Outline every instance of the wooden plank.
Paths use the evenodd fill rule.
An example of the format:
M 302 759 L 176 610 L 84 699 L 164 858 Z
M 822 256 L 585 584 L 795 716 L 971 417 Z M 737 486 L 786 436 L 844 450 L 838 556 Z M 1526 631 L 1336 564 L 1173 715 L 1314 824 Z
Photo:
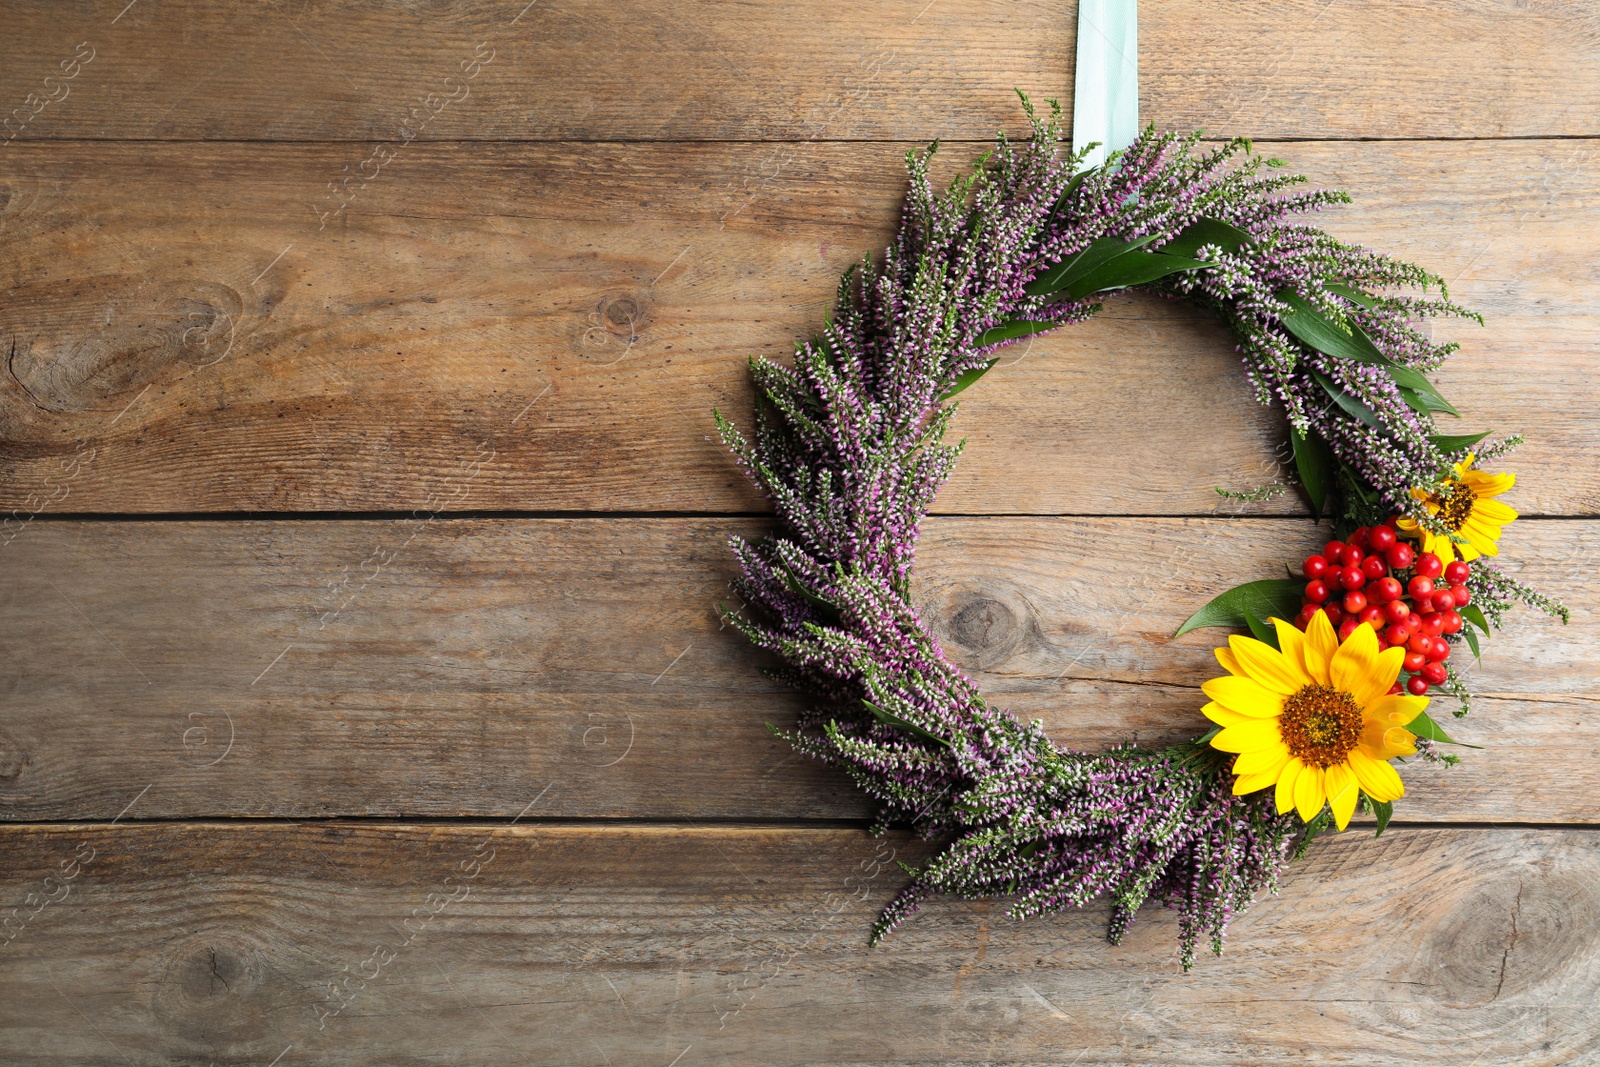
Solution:
M 713 604 L 730 600 L 727 534 L 759 530 L 753 522 L 598 518 L 585 520 L 109 522 L 40 522 L 7 548 L 0 586 L 0 654 L 8 711 L 0 733 L 0 819 L 111 819 L 137 798 L 128 818 L 513 815 L 548 786 L 540 811 L 563 816 L 866 818 L 871 811 L 847 780 L 793 754 L 763 723 L 791 723 L 797 699 L 761 676 L 763 661 L 713 615 Z M 1284 520 L 946 519 L 926 523 L 916 595 L 946 649 L 997 703 L 1046 723 L 1057 743 L 1093 751 L 1120 739 L 1177 740 L 1201 732 L 1199 684 L 1217 671 L 1211 652 L 1220 630 L 1169 638 L 1182 619 L 1223 588 L 1280 571 L 1323 540 L 1309 523 Z M 1454 769 L 1412 765 L 1403 819 L 1600 823 L 1592 773 L 1600 731 L 1591 712 L 1600 696 L 1593 560 L 1600 554 L 1600 523 L 1532 520 L 1508 527 L 1506 553 L 1525 578 L 1575 605 L 1570 627 L 1522 610 L 1469 674 L 1481 699 L 1454 733 L 1485 748 Z
M 1578 1065 L 1600 1062 L 1593 1012 L 1600 984 L 1600 857 L 1591 831 L 1394 829 L 1375 843 L 1365 832 L 1328 837 L 1286 875 L 1282 896 L 1263 900 L 1236 922 L 1224 957 L 1178 972 L 1173 914 L 1149 908 L 1119 948 L 1104 944 L 1104 908 L 1011 924 L 998 904 L 935 900 L 879 949 L 866 947 L 867 926 L 905 878 L 891 859 L 917 860 L 924 848 L 897 835 L 878 842 L 855 830 L 470 825 L 417 827 L 332 824 L 10 828 L 0 831 L 2 897 L 28 919 L 0 955 L 0 1056 L 39 1065 L 214 1063 L 343 1064 L 876 1064 L 1083 1063 L 1123 1065 L 1301 1063 Z
M 344 146 L 77 145 L 13 146 L 0 160 L 5 205 L 0 341 L 11 371 L 0 382 L 0 505 L 19 519 L 38 511 L 449 509 L 749 511 L 763 508 L 712 436 L 709 409 L 748 413 L 747 355 L 783 352 L 820 322 L 844 266 L 887 241 L 902 190 L 898 158 L 907 145 L 658 145 L 414 146 L 337 214 L 325 186 L 362 158 Z M 1528 432 L 1516 503 L 1527 514 L 1600 514 L 1600 425 L 1593 420 L 1600 259 L 1583 236 L 1600 214 L 1600 182 L 1582 141 L 1520 142 L 1516 169 L 1490 144 L 1263 145 L 1316 177 L 1351 189 L 1357 205 L 1324 218 L 1336 233 L 1418 258 L 1450 280 L 1454 294 L 1490 314 L 1490 327 L 1440 326 L 1467 346 L 1439 381 L 1477 428 Z M 1042 342 L 971 392 L 958 428 L 972 443 L 939 508 L 956 513 L 1205 514 L 1222 506 L 1212 487 L 1250 488 L 1277 478 L 1278 418 L 1253 403 L 1221 328 L 1153 300 L 1121 299 L 1101 319 Z M 1293 514 L 1300 505 L 1284 497 L 1258 510 Z
M 423 139 L 816 139 L 983 138 L 1012 118 L 1011 89 L 1070 98 L 1075 32 L 1073 7 L 1032 0 L 901 0 L 848 8 L 818 0 L 771 6 L 700 0 L 601 6 L 566 0 L 417 9 L 372 3 L 313 2 L 241 12 L 220 4 L 32 3 L 8 8 L 9 56 L 0 91 L 21 138 L 397 140 L 402 129 Z M 1198 0 L 1145 3 L 1139 20 L 1143 116 L 1158 123 L 1266 138 L 1512 137 L 1593 135 L 1600 106 L 1600 50 L 1585 6 L 1557 4 L 1512 9 L 1478 0 L 1404 6 L 1361 0 L 1331 8 L 1321 0 L 1211 4 Z M 69 81 L 44 82 L 75 54 L 94 57 Z

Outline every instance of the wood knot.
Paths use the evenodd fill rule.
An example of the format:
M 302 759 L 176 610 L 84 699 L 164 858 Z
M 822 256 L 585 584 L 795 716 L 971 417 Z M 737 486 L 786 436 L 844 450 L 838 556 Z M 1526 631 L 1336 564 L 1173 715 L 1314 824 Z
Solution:
M 242 1019 L 254 1013 L 246 1009 L 263 976 L 264 968 L 260 954 L 252 945 L 228 933 L 212 932 L 186 941 L 167 959 L 157 995 L 157 1010 L 166 1017 L 183 1021 L 192 1026 L 204 1018 L 214 1024 L 236 1014 Z
M 4 344 L 8 375 L 32 405 L 55 414 L 95 410 L 116 411 L 152 383 L 226 359 L 233 349 L 242 308 L 240 295 L 227 286 L 195 281 L 181 282 L 155 296 L 141 293 L 141 280 L 126 276 L 102 276 L 75 281 L 72 288 L 38 286 L 16 294 Z
M 0 782 L 9 783 L 17 780 L 31 762 L 26 750 L 16 736 L 4 728 L 0 728 Z
M 982 586 L 956 586 L 935 592 L 933 609 L 929 614 L 936 634 L 960 667 L 973 671 L 992 670 L 1034 644 L 1037 631 L 1035 612 L 1017 590 L 990 583 Z
M 1438 984 L 1432 998 L 1456 1005 L 1479 1006 L 1515 998 L 1540 985 L 1575 994 L 1582 981 L 1573 970 L 1595 956 L 1600 910 L 1595 904 L 1590 882 L 1567 874 L 1542 872 L 1536 876 L 1508 877 L 1469 888 L 1432 926 L 1416 964 L 1417 979 Z M 1592 984 L 1582 995 L 1594 996 Z
M 578 351 L 585 357 L 603 365 L 619 361 L 630 353 L 640 340 L 649 320 L 649 301 L 643 294 L 631 292 L 607 293 L 587 312 L 578 335 Z

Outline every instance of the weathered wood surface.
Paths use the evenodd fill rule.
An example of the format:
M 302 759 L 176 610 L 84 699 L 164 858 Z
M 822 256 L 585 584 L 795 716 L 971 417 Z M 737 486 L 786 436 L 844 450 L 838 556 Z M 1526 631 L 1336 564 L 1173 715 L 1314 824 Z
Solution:
M 19 129 L 26 138 L 392 140 L 410 122 L 418 139 L 888 139 L 929 136 L 983 138 L 1012 118 L 1007 99 L 1013 87 L 1069 101 L 1075 37 L 1072 5 L 1030 0 L 897 0 L 867 5 L 668 0 L 614 4 L 559 0 L 409 4 L 302 2 L 269 6 L 242 17 L 223 4 L 29 1 L 8 6 L 8 55 L 0 95 L 32 118 Z M 1401 5 L 1379 1 L 1253 0 L 1244 4 L 1175 0 L 1141 5 L 1140 38 L 1141 112 L 1159 121 L 1257 137 L 1336 138 L 1501 137 L 1593 134 L 1600 103 L 1600 34 L 1590 5 L 1553 3 L 1508 6 L 1477 0 Z M 65 85 L 43 83 L 82 42 L 92 60 Z M 462 80 L 462 62 L 491 55 L 472 80 Z
M 570 520 L 40 522 L 6 548 L 0 590 L 6 717 L 0 729 L 0 818 L 109 820 L 139 796 L 128 817 L 515 815 L 532 789 L 552 784 L 541 811 L 562 816 L 866 817 L 871 810 L 845 779 L 795 755 L 763 725 L 790 722 L 798 701 L 758 673 L 765 661 L 715 618 L 713 604 L 732 600 L 727 535 L 761 528 L 750 521 L 589 518 Z M 948 651 L 997 703 L 1045 721 L 1060 744 L 1097 749 L 1119 739 L 1175 740 L 1201 732 L 1199 684 L 1218 671 L 1210 653 L 1223 631 L 1168 636 L 1218 589 L 1276 572 L 1323 540 L 1312 524 L 1288 519 L 940 519 L 926 523 L 916 595 Z M 1592 770 L 1600 742 L 1593 711 L 1600 696 L 1593 561 L 1600 556 L 1600 523 L 1552 519 L 1511 525 L 1505 543 L 1525 578 L 1574 604 L 1570 627 L 1522 609 L 1469 674 L 1480 698 L 1456 735 L 1485 747 L 1456 769 L 1410 766 L 1404 819 L 1600 823 Z
M 710 408 L 748 412 L 747 355 L 782 353 L 819 324 L 844 266 L 888 240 L 902 192 L 898 145 L 413 145 L 320 228 L 318 213 L 338 209 L 324 187 L 365 157 L 348 146 L 17 144 L 0 156 L 0 263 L 7 290 L 0 298 L 0 506 L 9 512 L 439 509 L 749 511 L 763 508 L 711 433 Z M 1588 141 L 1519 141 L 1513 168 L 1499 143 L 1265 144 L 1319 181 L 1350 189 L 1357 204 L 1322 218 L 1337 234 L 1422 261 L 1450 281 L 1453 294 L 1491 316 L 1486 330 L 1464 322 L 1437 326 L 1466 346 L 1438 379 L 1476 428 L 1527 432 L 1517 503 L 1528 514 L 1600 514 L 1599 380 L 1600 256 L 1587 236 L 1600 218 L 1600 186 Z M 1281 421 L 1254 403 L 1223 330 L 1181 307 L 1123 297 L 1099 320 L 1035 343 L 969 393 L 957 428 L 972 444 L 938 507 L 954 513 L 1206 514 L 1220 506 L 1212 487 L 1250 488 L 1274 480 Z M 1290 514 L 1299 504 L 1284 497 L 1257 510 Z
M 0 900 L 22 906 L 0 958 L 0 1058 L 33 1064 L 680 1064 L 1178 1064 L 1568 1065 L 1600 1063 L 1600 854 L 1591 831 L 1395 829 L 1376 842 L 1363 833 L 1322 840 L 1286 877 L 1282 897 L 1264 899 L 1237 922 L 1223 958 L 1204 957 L 1187 977 L 1176 968 L 1172 914 L 1150 908 L 1117 949 L 1104 944 L 1104 909 L 1012 924 L 999 906 L 936 899 L 879 949 L 866 947 L 867 926 L 904 880 L 893 859 L 918 860 L 925 845 L 843 829 L 508 826 L 505 822 L 446 827 L 229 825 L 9 828 L 0 833 Z

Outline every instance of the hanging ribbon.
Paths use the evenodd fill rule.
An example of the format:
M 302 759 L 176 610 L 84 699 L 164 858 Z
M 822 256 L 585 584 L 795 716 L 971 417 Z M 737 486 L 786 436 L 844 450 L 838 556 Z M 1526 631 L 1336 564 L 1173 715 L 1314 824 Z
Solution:
M 1082 165 L 1090 167 L 1100 164 L 1109 152 L 1125 148 L 1134 142 L 1139 134 L 1136 0 L 1079 0 L 1072 133 L 1073 149 L 1078 151 L 1091 142 L 1101 143 Z

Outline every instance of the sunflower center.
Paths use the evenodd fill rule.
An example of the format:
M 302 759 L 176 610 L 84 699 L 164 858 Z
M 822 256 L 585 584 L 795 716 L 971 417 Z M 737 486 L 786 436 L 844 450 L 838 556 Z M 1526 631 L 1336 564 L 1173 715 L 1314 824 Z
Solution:
M 1452 481 L 1443 495 L 1431 494 L 1428 501 L 1437 507 L 1440 520 L 1450 529 L 1458 531 L 1471 514 L 1476 496 L 1466 485 L 1458 481 Z
M 1362 710 L 1351 695 L 1326 685 L 1314 684 L 1303 688 L 1285 700 L 1279 723 L 1281 735 L 1290 753 L 1306 764 L 1325 768 L 1342 762 L 1358 742 L 1363 721 Z

